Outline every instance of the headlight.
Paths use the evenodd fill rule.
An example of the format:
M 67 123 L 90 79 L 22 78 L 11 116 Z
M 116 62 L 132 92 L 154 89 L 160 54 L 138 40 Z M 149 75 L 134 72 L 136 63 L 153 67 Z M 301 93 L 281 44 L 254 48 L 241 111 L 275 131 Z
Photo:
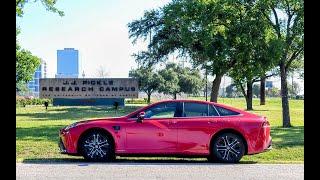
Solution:
M 66 131 L 77 126 L 78 124 L 78 122 L 74 122 L 76 123 L 73 123 L 69 125 L 64 128 Z

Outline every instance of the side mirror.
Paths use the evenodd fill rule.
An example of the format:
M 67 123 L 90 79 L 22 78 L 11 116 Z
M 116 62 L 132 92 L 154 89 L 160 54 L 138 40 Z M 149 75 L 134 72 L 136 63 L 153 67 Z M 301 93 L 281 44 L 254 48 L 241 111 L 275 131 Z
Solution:
M 143 123 L 142 122 L 145 116 L 145 112 L 141 111 L 143 112 L 140 112 L 137 116 L 137 120 L 135 120 L 139 123 Z

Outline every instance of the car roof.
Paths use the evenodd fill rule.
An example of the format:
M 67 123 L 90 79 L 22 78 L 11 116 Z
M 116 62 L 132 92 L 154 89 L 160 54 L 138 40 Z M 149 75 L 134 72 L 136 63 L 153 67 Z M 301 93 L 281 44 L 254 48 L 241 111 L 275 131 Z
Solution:
M 189 102 L 200 103 L 211 104 L 219 106 L 230 110 L 235 111 L 241 114 L 247 115 L 251 115 L 258 116 L 255 114 L 247 112 L 244 110 L 239 109 L 231 106 L 219 103 L 207 101 L 201 100 L 184 99 L 179 99 L 177 100 L 163 100 L 153 103 L 152 103 L 149 105 L 139 109 L 133 112 L 128 114 L 129 115 L 131 115 L 138 111 L 141 111 L 139 110 L 144 109 L 150 106 L 153 106 L 161 103 L 170 102 Z
M 213 102 L 209 101 L 200 100 L 184 99 L 181 99 L 177 100 L 164 100 L 153 103 L 153 105 L 160 103 L 167 102 L 188 102 L 203 103 L 216 105 L 230 110 L 235 111 L 241 114 L 246 115 L 255 116 L 259 116 L 259 115 L 249 112 L 246 111 L 235 107 L 232 107 L 232 106 L 220 103 Z
M 164 100 L 156 102 L 155 103 L 171 102 L 191 102 L 206 103 L 215 103 L 213 102 L 212 102 L 200 100 L 185 99 L 180 99 L 176 100 Z
M 219 103 L 207 101 L 201 100 L 184 99 L 178 99 L 180 100 L 165 100 L 159 101 L 151 104 L 149 105 L 154 105 L 159 103 L 170 102 L 187 102 L 202 103 L 217 105 L 221 107 L 222 107 L 232 110 L 236 111 L 240 113 L 249 113 L 245 111 L 231 106 Z

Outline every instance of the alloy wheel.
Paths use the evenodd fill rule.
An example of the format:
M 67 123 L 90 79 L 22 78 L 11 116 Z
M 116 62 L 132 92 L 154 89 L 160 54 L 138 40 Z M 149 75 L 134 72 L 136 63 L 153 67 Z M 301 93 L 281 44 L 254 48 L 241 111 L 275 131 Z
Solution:
M 84 149 L 84 153 L 86 153 L 86 156 L 92 159 L 104 159 L 108 154 L 109 148 L 110 150 L 110 145 L 107 138 L 104 136 L 102 136 L 98 133 L 94 133 L 86 139 L 83 144 Z
M 241 138 L 233 134 L 229 133 L 225 134 L 224 134 L 218 137 L 217 138 L 214 144 L 214 149 L 216 158 L 221 161 L 224 162 L 237 162 L 241 159 L 244 154 L 244 146 L 243 142 Z

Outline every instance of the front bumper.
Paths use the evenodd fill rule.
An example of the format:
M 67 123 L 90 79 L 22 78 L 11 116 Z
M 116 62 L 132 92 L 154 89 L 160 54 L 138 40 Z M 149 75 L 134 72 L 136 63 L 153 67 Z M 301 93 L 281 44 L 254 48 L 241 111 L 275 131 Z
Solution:
M 61 129 L 59 133 L 59 141 L 58 145 L 60 150 L 60 153 L 65 154 L 74 154 L 76 153 L 75 148 L 73 145 L 74 144 L 71 136 L 70 131 L 66 131 L 62 129 Z
M 61 154 L 67 154 L 67 151 L 63 143 L 61 138 L 59 138 L 59 144 L 58 142 L 59 149 Z
M 74 155 L 78 155 L 77 148 L 76 144 L 77 140 L 75 137 L 74 133 L 73 133 L 70 131 L 66 131 L 63 129 L 61 129 L 59 133 L 59 140 L 58 144 L 60 153 L 63 154 Z

